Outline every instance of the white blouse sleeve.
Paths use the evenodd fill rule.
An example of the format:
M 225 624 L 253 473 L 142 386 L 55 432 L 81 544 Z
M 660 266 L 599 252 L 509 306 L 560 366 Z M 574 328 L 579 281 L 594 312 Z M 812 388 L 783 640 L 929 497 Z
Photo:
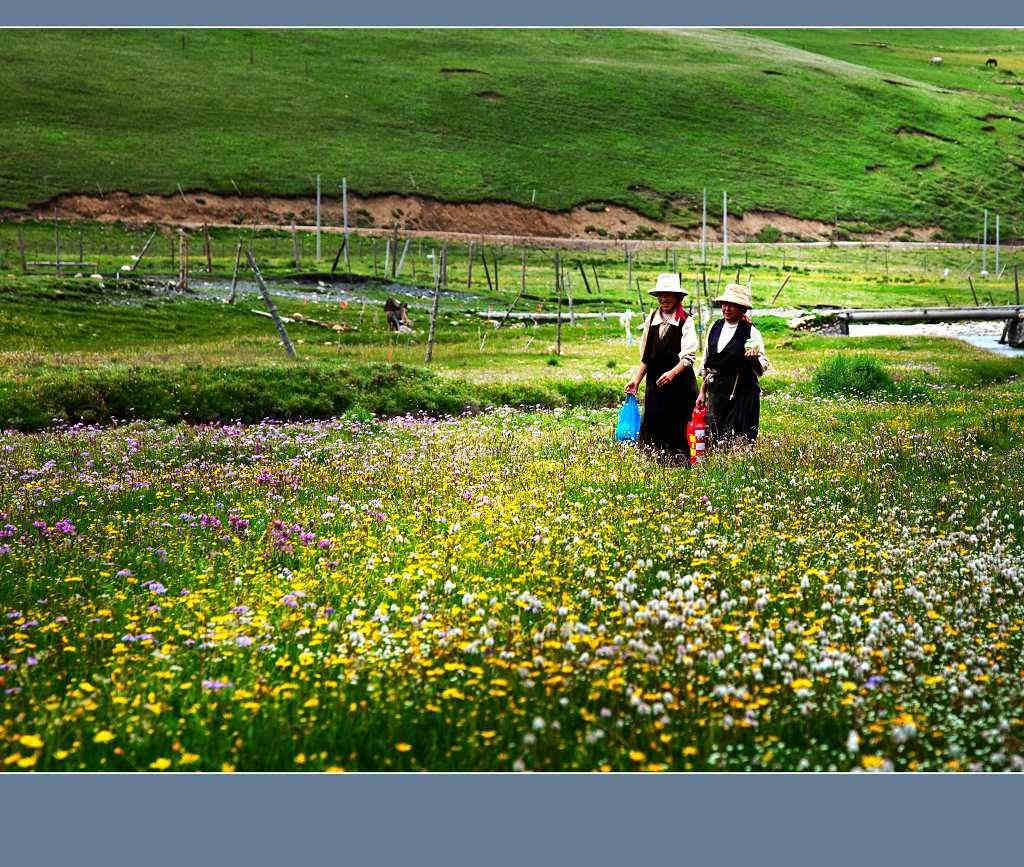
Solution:
M 752 345 L 758 348 L 759 352 L 757 359 L 761 368 L 758 376 L 762 375 L 769 370 L 770 366 L 765 351 L 765 347 L 763 338 L 759 331 L 753 326 L 751 326 L 751 334 L 750 341 Z
M 688 317 L 682 327 L 680 347 L 679 360 L 691 366 L 694 364 L 695 358 L 699 347 L 693 317 Z

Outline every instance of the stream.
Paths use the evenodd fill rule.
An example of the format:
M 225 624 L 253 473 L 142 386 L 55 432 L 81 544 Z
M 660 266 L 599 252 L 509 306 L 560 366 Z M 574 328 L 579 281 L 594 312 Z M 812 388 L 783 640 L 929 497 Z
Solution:
M 925 336 L 954 338 L 990 352 L 1009 357 L 1024 357 L 1024 348 L 1014 348 L 998 342 L 1005 323 L 997 321 L 966 321 L 946 323 L 882 324 L 868 323 L 860 324 L 850 323 L 850 337 L 873 336 Z

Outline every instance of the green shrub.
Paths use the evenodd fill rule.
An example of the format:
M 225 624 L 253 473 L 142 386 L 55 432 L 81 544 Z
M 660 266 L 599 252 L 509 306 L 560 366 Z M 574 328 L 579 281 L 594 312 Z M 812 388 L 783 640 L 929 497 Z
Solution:
M 588 379 L 551 384 L 518 383 L 479 385 L 439 375 L 425 368 L 403 364 L 367 363 L 338 368 L 313 363 L 275 366 L 229 365 L 215 367 L 110 365 L 100 368 L 39 368 L 17 379 L 0 376 L 0 428 L 39 430 L 57 422 L 107 423 L 117 419 L 153 419 L 196 422 L 242 420 L 318 418 L 343 415 L 362 420 L 374 415 L 391 416 L 417 411 L 433 415 L 451 415 L 492 405 L 556 407 L 570 405 L 601 407 L 614 405 L 619 397 L 618 387 Z M 549 362 L 560 363 L 553 355 Z
M 793 330 L 789 326 L 787 318 L 776 316 L 757 316 L 754 324 L 763 336 L 776 335 L 791 335 Z M 770 353 L 771 346 L 766 347 Z
M 957 381 L 964 385 L 971 386 L 978 386 L 1011 381 L 1017 378 L 1020 373 L 1020 364 L 1018 359 L 1011 357 L 981 357 L 965 359 L 957 365 L 958 369 Z
M 997 454 L 1006 454 L 1021 446 L 1024 441 L 1024 413 L 1018 410 L 994 414 L 984 419 L 977 425 L 969 429 L 974 435 L 979 445 Z
M 771 225 L 766 225 L 760 229 L 756 235 L 756 240 L 762 243 L 776 243 L 782 238 L 782 231 Z
M 892 378 L 877 360 L 867 355 L 859 354 L 853 356 L 833 355 L 825 359 L 814 372 L 812 379 L 812 388 L 815 393 L 824 396 L 842 395 L 865 396 L 892 390 L 894 385 Z

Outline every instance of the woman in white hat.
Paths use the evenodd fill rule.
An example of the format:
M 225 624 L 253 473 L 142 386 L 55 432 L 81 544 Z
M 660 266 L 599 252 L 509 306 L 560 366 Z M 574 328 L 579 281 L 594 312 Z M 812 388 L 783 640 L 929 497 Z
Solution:
M 658 275 L 656 286 L 648 293 L 658 299 L 658 306 L 646 319 L 640 343 L 641 364 L 625 388 L 626 393 L 635 395 L 640 384 L 646 377 L 646 394 L 644 412 L 638 441 L 667 451 L 686 451 L 685 428 L 692 414 L 697 397 L 697 386 L 693 366 L 698 344 L 695 326 L 681 304 L 686 293 L 681 287 L 678 273 L 663 273 Z
M 708 408 L 708 425 L 712 444 L 731 437 L 743 437 L 752 442 L 756 440 L 758 433 L 760 406 L 759 377 L 769 368 L 763 338 L 746 315 L 752 307 L 752 293 L 749 287 L 730 282 L 714 303 L 721 307 L 723 318 L 715 322 L 710 329 L 701 372 L 703 379 L 696 406 Z

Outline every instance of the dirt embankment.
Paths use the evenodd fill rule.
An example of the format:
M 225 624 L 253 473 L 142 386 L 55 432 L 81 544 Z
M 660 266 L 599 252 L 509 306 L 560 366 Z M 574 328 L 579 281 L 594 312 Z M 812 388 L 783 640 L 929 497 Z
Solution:
M 605 240 L 700 240 L 700 227 L 685 229 L 646 217 L 630 209 L 616 205 L 589 204 L 561 212 L 503 202 L 445 202 L 425 197 L 398 195 L 361 196 L 349 194 L 349 226 L 364 231 L 388 231 L 396 221 L 402 231 L 473 236 Z M 102 195 L 66 194 L 22 211 L 0 211 L 0 219 L 16 219 L 27 216 L 39 219 L 89 219 L 103 222 L 154 223 L 185 226 L 214 225 L 267 225 L 311 227 L 316 224 L 315 198 L 226 195 L 192 191 L 168 196 L 112 192 Z M 792 217 L 783 213 L 749 211 L 741 217 L 730 216 L 728 230 L 731 241 L 756 240 L 759 232 L 771 226 L 786 240 L 830 240 L 834 227 L 829 223 Z M 858 235 L 858 240 L 887 240 L 898 235 L 928 241 L 936 226 Z M 326 231 L 337 231 L 342 222 L 341 204 L 335 198 L 321 202 L 321 223 Z M 708 225 L 709 241 L 721 241 L 721 227 Z

